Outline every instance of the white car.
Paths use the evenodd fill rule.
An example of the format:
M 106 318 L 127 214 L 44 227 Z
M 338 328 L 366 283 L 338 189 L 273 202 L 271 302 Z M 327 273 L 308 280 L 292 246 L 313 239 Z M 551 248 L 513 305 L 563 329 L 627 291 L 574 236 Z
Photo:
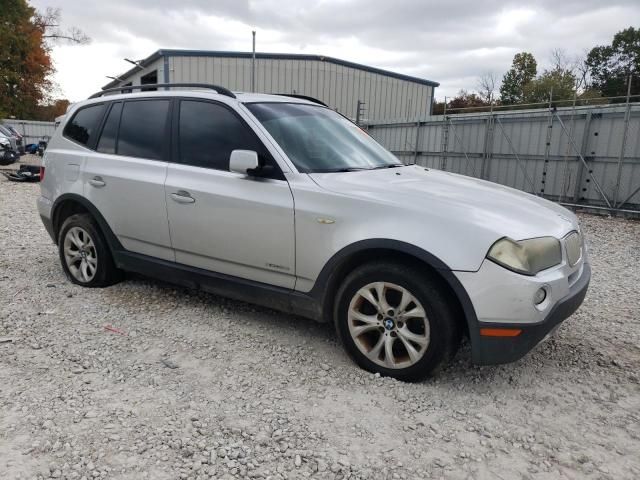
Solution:
M 122 271 L 132 271 L 334 324 L 347 351 L 361 368 L 411 382 L 433 373 L 456 353 L 462 336 L 468 335 L 475 364 L 498 364 L 520 359 L 582 304 L 590 278 L 590 268 L 578 221 L 573 213 L 549 201 L 492 183 L 400 162 L 355 124 L 311 98 L 230 92 L 220 86 L 156 85 L 164 90 L 122 94 L 106 91 L 73 106 L 53 136 L 44 157 L 39 212 L 60 253 L 61 265 L 72 283 L 101 288 L 120 280 Z

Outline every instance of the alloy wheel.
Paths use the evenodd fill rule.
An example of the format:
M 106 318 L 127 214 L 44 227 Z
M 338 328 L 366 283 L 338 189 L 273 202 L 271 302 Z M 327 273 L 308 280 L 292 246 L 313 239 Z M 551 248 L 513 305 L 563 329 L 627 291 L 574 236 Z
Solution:
M 77 280 L 83 283 L 88 283 L 94 278 L 97 271 L 98 259 L 95 245 L 91 237 L 85 229 L 76 226 L 69 229 L 66 234 L 64 240 L 64 255 L 66 264 L 71 275 Z
M 353 340 L 358 348 L 366 357 L 377 365 L 392 369 L 398 369 L 410 367 L 422 359 L 430 343 L 430 324 L 423 306 L 411 292 L 402 286 L 387 282 L 373 282 L 359 289 L 350 301 L 348 313 L 348 328 Z

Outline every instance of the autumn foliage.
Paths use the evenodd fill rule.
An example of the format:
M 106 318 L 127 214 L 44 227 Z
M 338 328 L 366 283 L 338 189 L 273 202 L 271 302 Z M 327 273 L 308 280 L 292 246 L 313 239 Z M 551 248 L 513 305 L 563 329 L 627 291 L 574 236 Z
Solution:
M 44 37 L 47 27 L 42 21 L 42 17 L 24 0 L 4 0 L 0 9 L 0 118 L 11 116 L 18 118 L 29 119 L 52 120 L 51 115 L 61 109 L 49 96 L 53 86 L 51 76 L 54 72 L 50 49 Z

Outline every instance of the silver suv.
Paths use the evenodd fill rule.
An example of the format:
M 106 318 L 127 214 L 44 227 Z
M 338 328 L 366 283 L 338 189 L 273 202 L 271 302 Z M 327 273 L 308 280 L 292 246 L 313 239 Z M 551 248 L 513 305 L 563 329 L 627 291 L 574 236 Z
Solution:
M 106 91 L 72 107 L 54 135 L 45 154 L 38 208 L 43 221 L 59 250 L 62 267 L 72 283 L 88 287 L 104 287 L 120 280 L 122 271 L 132 271 L 326 322 L 333 322 L 348 353 L 364 369 L 405 380 L 416 380 L 433 373 L 454 355 L 464 334 L 470 339 L 473 362 L 480 364 L 506 363 L 521 358 L 578 308 L 586 294 L 591 272 L 577 219 L 571 212 L 546 200 L 495 184 L 414 165 L 404 165 L 355 124 L 312 98 L 232 92 L 220 87 L 196 85 L 146 85 L 164 90 L 122 94 Z

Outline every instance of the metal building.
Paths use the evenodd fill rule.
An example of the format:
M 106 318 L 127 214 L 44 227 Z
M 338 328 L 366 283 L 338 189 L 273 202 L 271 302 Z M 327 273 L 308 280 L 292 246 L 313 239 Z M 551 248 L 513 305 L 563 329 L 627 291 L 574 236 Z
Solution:
M 434 89 L 439 83 L 329 57 L 316 55 L 255 53 L 255 91 L 262 93 L 298 94 L 315 97 L 341 113 L 353 119 L 357 118 L 358 101 L 363 102 L 360 118 L 367 121 L 409 121 L 422 120 L 430 115 L 433 101 Z M 163 49 L 138 62 L 136 66 L 103 87 L 106 88 L 157 83 L 209 83 L 221 85 L 235 91 L 251 92 L 253 53 Z

